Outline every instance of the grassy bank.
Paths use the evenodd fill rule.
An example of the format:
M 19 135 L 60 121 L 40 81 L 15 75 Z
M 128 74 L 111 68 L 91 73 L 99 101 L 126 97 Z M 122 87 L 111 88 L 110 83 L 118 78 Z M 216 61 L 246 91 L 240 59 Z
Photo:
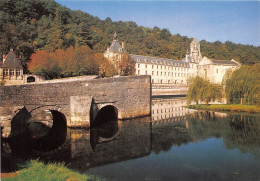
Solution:
M 41 162 L 35 161 L 31 161 L 22 166 L 24 168 L 20 170 L 14 175 L 10 177 L 2 179 L 4 180 L 2 181 L 18 181 L 16 180 L 23 181 L 27 181 L 31 180 L 38 181 L 81 181 L 81 180 L 85 181 L 89 181 L 102 180 L 96 177 L 78 173 L 67 168 L 62 164 L 45 164 Z
M 188 108 L 193 109 L 203 110 L 218 111 L 224 111 L 241 112 L 259 113 L 260 113 L 260 106 L 251 105 L 247 105 L 233 104 L 231 105 L 221 104 L 203 105 L 205 104 L 201 105 L 192 105 L 188 106 Z

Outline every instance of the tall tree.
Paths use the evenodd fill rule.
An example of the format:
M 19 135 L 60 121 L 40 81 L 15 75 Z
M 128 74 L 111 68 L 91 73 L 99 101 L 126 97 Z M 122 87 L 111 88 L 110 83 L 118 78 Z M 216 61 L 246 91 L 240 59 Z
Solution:
M 248 66 L 243 66 L 239 69 L 234 72 L 233 73 L 230 77 L 230 78 L 226 80 L 226 86 L 225 90 L 227 98 L 228 98 L 229 102 L 233 103 L 248 104 L 256 104 L 260 105 L 260 64 L 254 64 L 256 65 Z
M 221 86 L 210 82 L 210 81 L 204 78 L 198 76 L 190 78 L 189 83 L 188 95 L 187 96 L 188 103 L 195 101 L 197 105 L 199 102 L 200 101 L 205 102 L 207 105 L 210 101 L 214 101 L 221 98 L 222 96 L 222 91 Z

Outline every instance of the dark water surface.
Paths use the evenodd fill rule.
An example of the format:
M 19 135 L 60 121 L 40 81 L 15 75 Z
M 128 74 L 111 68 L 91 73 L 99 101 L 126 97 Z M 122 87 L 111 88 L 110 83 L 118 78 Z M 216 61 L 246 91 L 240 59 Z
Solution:
M 26 159 L 39 157 L 45 161 L 63 161 L 69 167 L 84 173 L 97 175 L 107 180 L 216 180 L 260 180 L 260 115 L 222 113 L 195 111 L 181 107 L 186 104 L 185 98 L 170 98 L 168 99 L 154 99 L 152 102 L 152 116 L 129 120 L 104 122 L 90 129 L 66 129 L 66 139 L 64 139 L 64 131 L 61 135 L 62 144 L 57 139 L 58 135 L 53 133 L 48 135 L 56 137 L 55 141 L 49 137 L 40 140 L 36 135 L 30 143 L 30 156 L 27 155 Z M 11 162 L 13 158 L 3 158 L 7 154 L 8 150 L 20 149 L 19 152 L 25 151 L 13 142 L 8 144 L 4 143 L 4 153 L 2 157 L 5 167 L 2 162 L 2 169 L 8 169 L 8 164 L 11 169 Z M 56 147 L 50 144 L 57 144 Z M 28 126 L 32 128 L 36 126 Z M 28 147 L 26 151 L 28 154 Z

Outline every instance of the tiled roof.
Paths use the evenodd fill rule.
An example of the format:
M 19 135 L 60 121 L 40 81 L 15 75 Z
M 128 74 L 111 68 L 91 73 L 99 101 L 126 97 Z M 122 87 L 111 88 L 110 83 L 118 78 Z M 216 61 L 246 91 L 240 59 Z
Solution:
M 3 65 L 0 65 L 3 68 L 10 68 L 23 69 L 22 64 L 20 59 L 16 57 L 16 55 L 12 50 L 7 54 L 6 59 L 2 64 Z
M 191 56 L 187 56 L 187 58 L 185 57 L 180 61 L 182 62 L 195 63 L 195 61 L 191 59 L 193 58 Z
M 176 60 L 162 58 L 146 56 L 136 55 L 130 54 L 132 58 L 133 58 L 136 63 L 145 63 L 149 64 L 164 65 L 179 67 L 190 67 L 189 63 L 185 62 L 183 62 Z
M 111 52 L 117 53 L 122 52 L 126 52 L 126 50 L 121 48 L 123 47 L 117 42 L 119 41 L 113 41 L 111 45 L 108 50 Z
M 236 62 L 232 61 L 218 60 L 211 60 L 213 64 L 218 65 L 226 65 L 235 66 L 239 66 Z

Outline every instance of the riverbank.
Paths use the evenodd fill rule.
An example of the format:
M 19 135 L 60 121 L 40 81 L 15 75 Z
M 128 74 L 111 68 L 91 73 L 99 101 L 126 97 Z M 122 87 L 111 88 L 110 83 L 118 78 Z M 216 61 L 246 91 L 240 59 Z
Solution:
M 53 163 L 45 164 L 41 162 L 35 161 L 31 161 L 21 166 L 21 170 L 18 171 L 12 174 L 12 173 L 8 175 L 4 174 L 1 173 L 1 179 L 4 181 L 16 181 L 14 180 L 25 181 L 31 180 L 38 181 L 42 180 L 49 181 L 55 180 L 68 181 L 79 181 L 83 180 L 86 181 L 90 180 L 92 181 L 101 180 L 100 178 L 90 175 L 81 174 L 75 171 L 71 170 L 67 168 L 62 164 L 58 163 L 58 164 Z
M 224 111 L 241 112 L 259 113 L 260 113 L 260 106 L 250 105 L 230 104 L 232 105 L 224 104 L 215 104 L 207 105 L 202 104 L 198 105 L 192 105 L 188 106 L 188 108 L 193 109 L 202 110 L 219 111 Z

